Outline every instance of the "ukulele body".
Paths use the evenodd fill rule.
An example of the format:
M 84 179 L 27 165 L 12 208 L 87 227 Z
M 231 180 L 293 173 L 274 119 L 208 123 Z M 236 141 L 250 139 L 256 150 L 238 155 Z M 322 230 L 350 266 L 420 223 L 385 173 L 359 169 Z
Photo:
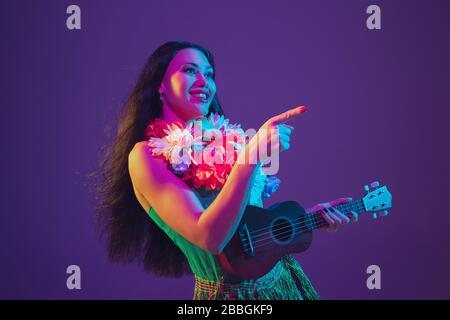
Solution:
M 267 274 L 285 254 L 302 252 L 309 248 L 312 241 L 312 228 L 308 218 L 305 219 L 305 210 L 295 201 L 286 201 L 275 204 L 266 209 L 250 205 L 247 206 L 244 213 L 237 231 L 224 249 L 218 256 L 219 262 L 224 270 L 229 274 L 241 279 L 255 279 Z

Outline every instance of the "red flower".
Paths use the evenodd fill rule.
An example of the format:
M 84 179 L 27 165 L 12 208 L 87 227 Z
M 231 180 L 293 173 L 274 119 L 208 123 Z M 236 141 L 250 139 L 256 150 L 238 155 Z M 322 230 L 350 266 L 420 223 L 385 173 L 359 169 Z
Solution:
M 192 164 L 190 168 L 184 172 L 182 179 L 187 183 L 191 185 L 197 189 L 204 187 L 208 190 L 217 190 L 221 189 L 226 181 L 231 170 L 232 166 L 228 164 L 221 164 L 209 165 L 204 163 L 198 165 Z
M 169 124 L 165 121 L 161 119 L 157 118 L 149 122 L 146 129 L 145 136 L 147 140 L 151 137 L 162 138 L 168 135 L 164 132 L 165 128 L 167 131 Z M 179 128 L 183 128 L 183 124 L 179 121 L 175 121 L 170 124 L 173 124 L 179 127 Z
M 201 149 L 201 158 L 199 159 L 201 163 L 195 164 L 193 161 L 190 165 L 182 174 L 182 180 L 195 189 L 199 189 L 204 186 L 207 190 L 220 190 L 225 183 L 238 157 L 238 150 L 235 149 L 233 142 L 239 145 L 243 144 L 243 136 L 238 134 L 236 135 L 231 131 L 227 131 L 231 136 L 223 136 L 222 144 L 223 150 L 216 145 L 211 155 L 214 159 L 216 152 L 231 152 L 231 156 L 227 157 L 223 153 L 224 163 L 207 163 L 204 158 L 205 154 L 203 153 L 205 149 Z M 181 129 L 185 129 L 182 123 L 177 121 L 170 123 L 160 119 L 154 119 L 147 126 L 145 134 L 147 141 L 150 137 L 163 138 L 168 134 L 163 130 L 167 130 L 174 125 Z M 191 150 L 191 156 L 195 158 L 194 150 Z M 213 139 L 206 145 L 208 145 L 215 140 Z M 165 158 L 161 155 L 159 156 Z

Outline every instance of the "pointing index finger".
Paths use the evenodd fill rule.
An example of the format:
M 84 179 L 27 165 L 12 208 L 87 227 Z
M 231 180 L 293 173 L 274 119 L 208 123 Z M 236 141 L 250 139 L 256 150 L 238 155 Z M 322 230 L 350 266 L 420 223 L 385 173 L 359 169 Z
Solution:
M 307 111 L 307 108 L 304 106 L 301 106 L 294 108 L 287 111 L 272 118 L 272 124 L 276 125 L 282 123 L 286 122 L 299 115 Z

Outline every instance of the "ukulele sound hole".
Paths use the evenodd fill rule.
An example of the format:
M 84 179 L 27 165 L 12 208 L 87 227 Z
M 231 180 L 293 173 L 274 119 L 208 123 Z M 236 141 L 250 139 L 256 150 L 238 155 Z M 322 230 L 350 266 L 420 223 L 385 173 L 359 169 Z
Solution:
M 290 220 L 286 218 L 280 218 L 276 220 L 275 220 L 272 225 L 272 234 L 275 241 L 276 242 L 282 244 L 289 242 L 293 238 L 294 234 L 294 229 L 292 224 Z

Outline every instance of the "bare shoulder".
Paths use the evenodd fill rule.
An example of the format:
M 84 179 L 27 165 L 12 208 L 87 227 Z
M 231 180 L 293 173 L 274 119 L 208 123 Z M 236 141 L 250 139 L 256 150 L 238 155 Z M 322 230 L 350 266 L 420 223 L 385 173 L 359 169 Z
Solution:
M 151 147 L 150 149 L 145 141 L 136 143 L 129 155 L 128 164 L 130 176 L 136 196 L 144 209 L 148 212 L 150 208 L 154 208 L 160 218 L 175 231 L 191 242 L 206 250 L 210 249 L 208 241 L 209 233 L 204 229 L 200 228 L 198 222 L 201 215 L 205 209 L 200 201 L 195 194 L 186 183 L 167 168 L 167 162 L 163 159 L 152 156 Z
M 146 197 L 144 193 L 156 194 L 155 190 L 161 182 L 160 178 L 164 175 L 164 171 L 167 170 L 163 160 L 153 157 L 147 141 L 140 141 L 134 145 L 128 156 L 128 168 L 133 188 L 137 199 L 141 205 L 147 212 L 154 202 L 153 197 Z
M 129 154 L 129 158 L 133 157 L 134 156 L 142 155 L 143 152 L 147 152 L 148 148 L 148 142 L 146 141 L 138 141 L 133 147 Z
M 130 171 L 140 171 L 143 166 L 149 170 L 154 170 L 158 171 L 166 169 L 166 166 L 164 160 L 157 157 L 152 156 L 151 150 L 148 146 L 148 141 L 141 141 L 136 143 L 130 152 L 128 156 L 128 164 Z
M 143 161 L 153 163 L 159 163 L 163 162 L 163 160 L 153 156 L 151 150 L 148 146 L 148 142 L 146 141 L 141 141 L 136 143 L 130 152 L 128 156 L 129 161 L 129 165 L 137 164 L 135 163 L 137 162 L 141 162 Z
M 147 147 L 149 142 L 147 141 L 140 141 L 136 143 L 134 147 L 134 148 Z

